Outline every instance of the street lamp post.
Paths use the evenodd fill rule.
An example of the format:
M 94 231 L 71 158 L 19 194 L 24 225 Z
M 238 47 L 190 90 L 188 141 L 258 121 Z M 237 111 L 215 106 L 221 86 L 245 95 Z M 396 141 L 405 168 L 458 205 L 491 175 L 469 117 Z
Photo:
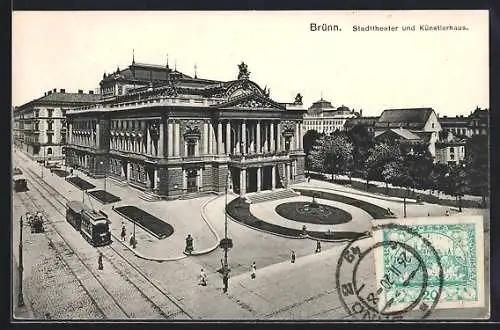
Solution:
M 224 224 L 224 237 L 220 242 L 219 246 L 224 250 L 224 259 L 221 271 L 225 279 L 227 282 L 227 278 L 230 271 L 227 258 L 228 256 L 228 251 L 233 245 L 232 241 L 229 237 L 228 239 L 227 230 L 227 204 L 228 186 L 230 171 L 228 167 L 228 175 L 226 179 L 225 196 L 225 200 L 224 217 L 225 215 Z
M 45 162 L 45 146 L 43 149 L 43 162 L 41 168 L 41 177 L 43 180 L 44 173 L 43 168 L 44 170 Z
M 107 167 L 104 167 L 104 191 L 106 191 L 106 187 L 107 171 Z M 103 166 L 104 164 L 104 162 L 102 161 L 100 161 L 100 165 Z
M 23 219 L 21 215 L 20 220 L 20 228 L 19 249 L 19 283 L 18 302 L 18 306 L 20 307 L 24 306 L 23 291 L 23 250 L 22 246 L 23 238 Z

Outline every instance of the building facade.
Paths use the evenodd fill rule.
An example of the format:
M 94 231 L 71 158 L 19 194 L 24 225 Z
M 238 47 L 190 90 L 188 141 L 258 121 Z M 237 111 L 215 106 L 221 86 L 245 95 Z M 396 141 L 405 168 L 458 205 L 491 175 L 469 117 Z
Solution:
M 64 158 L 64 147 L 66 143 L 66 113 L 69 109 L 85 105 L 91 104 L 99 100 L 100 96 L 92 91 L 84 94 L 82 89 L 76 93 L 68 93 L 63 89 L 55 89 L 45 93 L 44 96 L 17 107 L 14 109 L 13 118 L 13 142 L 15 146 L 27 154 L 31 158 L 43 163 L 56 162 L 61 162 Z
M 344 125 L 344 129 L 345 131 L 349 131 L 355 127 L 364 127 L 371 136 L 374 136 L 375 133 L 374 130 L 375 123 L 378 121 L 379 117 L 377 116 L 362 117 L 360 116 L 361 117 L 347 119 Z
M 451 117 L 444 116 L 439 118 L 440 123 L 443 131 L 449 132 L 456 136 L 468 137 L 472 137 L 472 131 L 470 126 L 470 122 L 469 118 L 462 115 L 459 116 Z
M 456 137 L 450 132 L 442 132 L 442 135 L 440 139 L 436 144 L 436 162 L 438 163 L 452 165 L 457 165 L 464 161 L 465 161 L 465 150 L 466 140 Z
M 485 135 L 489 134 L 489 110 L 476 107 L 476 109 L 470 113 L 470 115 L 466 117 L 462 115 L 453 117 L 449 117 L 445 116 L 439 118 L 439 123 L 440 121 L 443 131 L 451 132 L 454 136 L 461 137 L 465 137 L 469 138 L 475 135 Z
M 101 88 L 102 99 L 96 104 L 68 112 L 67 160 L 69 165 L 77 167 L 92 176 L 99 177 L 108 176 L 160 198 L 175 198 L 183 195 L 225 191 L 226 187 L 243 196 L 247 193 L 286 187 L 291 183 L 304 181 L 304 156 L 302 142 L 304 108 L 299 94 L 294 103 L 278 103 L 271 99 L 268 92 L 249 79 L 249 72 L 246 64 L 241 62 L 237 79 L 225 82 L 191 77 L 165 66 L 133 63 L 128 68 L 102 77 Z
M 378 120 L 374 125 L 375 137 L 387 131 L 396 129 L 396 132 L 401 135 L 410 136 L 417 135 L 427 146 L 429 151 L 434 158 L 436 155 L 436 143 L 439 139 L 439 133 L 442 129 L 435 111 L 431 108 L 411 108 L 409 109 L 390 109 L 384 110 Z
M 326 134 L 328 135 L 336 131 L 343 131 L 346 121 L 352 118 L 356 118 L 360 116 L 360 114 L 342 105 L 342 107 L 334 108 L 331 102 L 321 99 L 313 103 L 304 116 L 304 128 L 305 126 L 304 134 L 310 130 L 314 130 L 320 133 Z
M 469 120 L 469 128 L 471 132 L 471 136 L 474 135 L 489 135 L 489 109 L 481 109 L 477 107 L 471 114 L 468 118 Z

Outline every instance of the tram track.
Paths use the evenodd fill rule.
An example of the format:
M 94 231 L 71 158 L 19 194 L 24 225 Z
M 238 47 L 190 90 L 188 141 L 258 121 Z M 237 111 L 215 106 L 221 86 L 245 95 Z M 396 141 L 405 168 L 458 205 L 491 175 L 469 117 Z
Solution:
M 111 244 L 107 246 L 94 248 L 98 251 L 102 253 L 104 258 L 112 267 L 119 276 L 137 292 L 138 292 L 143 300 L 145 300 L 158 315 L 165 319 L 179 318 L 184 319 L 192 319 L 191 315 L 181 306 L 166 292 L 139 269 L 140 268 L 121 254 L 117 248 Z M 38 191 L 42 199 L 65 219 L 66 202 L 70 200 L 63 195 L 51 186 L 42 181 L 31 169 L 24 167 L 23 169 L 28 175 L 32 182 L 32 186 L 34 190 Z M 55 223 L 66 221 L 57 220 L 55 221 L 45 214 L 46 219 L 63 240 L 61 233 L 55 227 Z M 132 316 L 122 308 L 127 318 Z M 119 241 L 119 238 L 112 234 L 114 240 Z M 120 305 L 117 300 L 113 297 L 115 304 Z M 48 195 L 53 197 L 50 199 L 46 196 Z M 110 292 L 109 296 L 114 296 Z M 74 250 L 73 253 L 78 254 Z M 103 284 L 103 288 L 106 289 Z
M 92 303 L 103 317 L 106 318 L 111 315 L 118 316 L 129 316 L 121 308 L 119 304 L 115 301 L 115 305 L 120 312 L 116 313 L 116 310 L 112 311 L 109 305 L 105 306 L 97 302 L 98 300 L 101 302 L 106 301 L 106 298 L 114 299 L 100 280 L 78 254 L 76 254 L 69 244 L 50 221 L 45 221 L 43 225 L 49 225 L 50 228 L 46 228 L 44 233 L 50 247 L 54 249 L 58 258 L 67 268 L 88 296 Z M 20 198 L 21 202 L 30 213 L 34 214 L 41 209 L 38 203 L 26 192 L 17 194 Z M 99 293 L 104 290 L 105 295 Z M 43 218 L 48 219 L 45 213 Z

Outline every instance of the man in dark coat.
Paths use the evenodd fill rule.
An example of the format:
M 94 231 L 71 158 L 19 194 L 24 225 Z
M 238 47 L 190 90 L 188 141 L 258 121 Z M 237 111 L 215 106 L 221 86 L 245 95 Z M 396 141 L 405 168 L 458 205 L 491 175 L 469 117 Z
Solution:
M 99 270 L 103 270 L 103 257 L 102 253 L 99 253 L 98 260 L 98 268 Z

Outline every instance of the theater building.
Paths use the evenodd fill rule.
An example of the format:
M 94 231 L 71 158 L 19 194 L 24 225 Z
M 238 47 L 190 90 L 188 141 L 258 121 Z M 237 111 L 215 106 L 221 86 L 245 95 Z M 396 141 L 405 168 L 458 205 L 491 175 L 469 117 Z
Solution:
M 279 188 L 285 188 L 290 184 L 304 180 L 304 156 L 301 137 L 304 111 L 300 95 L 291 103 L 279 103 L 271 99 L 268 91 L 249 79 L 249 72 L 246 64 L 240 63 L 237 79 L 230 81 L 218 81 L 189 76 L 165 66 L 140 64 L 133 62 L 128 68 L 104 75 L 100 83 L 102 98 L 98 103 L 67 112 L 68 125 L 67 150 L 68 164 L 79 168 L 94 177 L 110 177 L 120 182 L 145 191 L 149 197 L 170 199 L 189 194 L 196 195 L 208 192 L 223 192 L 227 187 L 240 195 Z

